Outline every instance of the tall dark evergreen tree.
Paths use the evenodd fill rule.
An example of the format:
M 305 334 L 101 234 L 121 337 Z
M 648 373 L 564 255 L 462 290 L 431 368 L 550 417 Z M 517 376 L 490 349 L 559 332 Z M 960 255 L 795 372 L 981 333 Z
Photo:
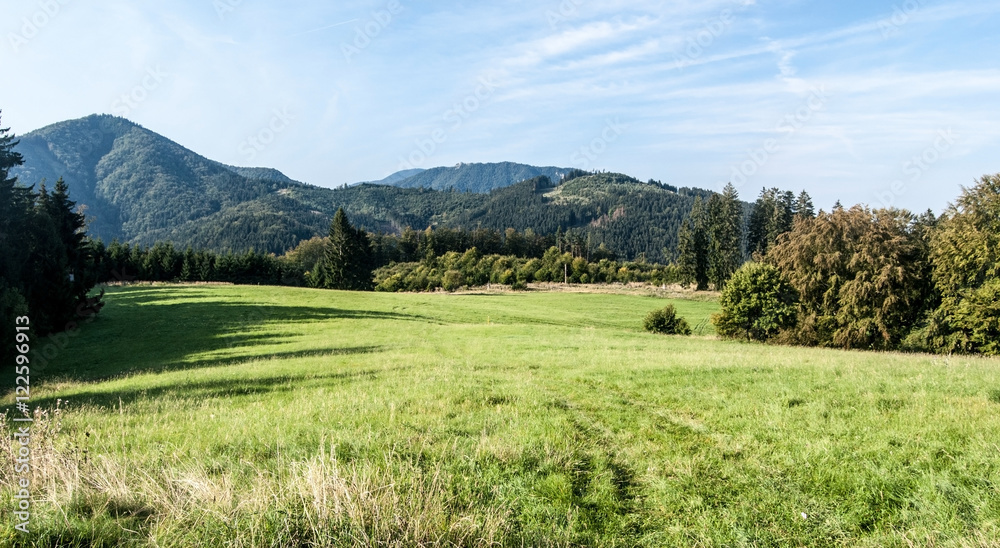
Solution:
M 312 285 L 323 288 L 347 290 L 367 290 L 372 288 L 372 271 L 370 241 L 366 232 L 351 226 L 342 208 L 335 213 L 330 229 L 325 254 L 313 276 Z
M 777 241 L 779 236 L 791 230 L 798 206 L 794 194 L 789 191 L 781 191 L 776 188 L 762 190 L 760 195 L 752 208 L 748 224 L 747 245 L 748 254 L 752 257 L 762 258 Z M 808 213 L 808 217 L 812 217 L 812 213 Z M 811 210 L 811 203 L 807 206 Z M 808 201 L 808 195 L 804 196 Z
M 796 216 L 807 218 L 812 218 L 816 215 L 813 203 L 809 194 L 804 189 L 799 195 L 796 202 L 794 212 Z
M 743 234 L 743 211 L 735 188 L 731 183 L 726 185 L 723 193 L 714 195 L 709 199 L 708 208 L 709 217 L 710 261 L 709 278 L 718 291 L 723 289 L 726 282 L 739 267 L 742 263 L 743 255 L 741 245 Z
M 699 291 L 707 290 L 709 281 L 709 258 L 708 219 L 707 212 L 700 197 L 696 197 L 693 208 L 689 217 L 683 224 L 679 232 L 678 263 L 682 283 L 685 287 L 694 284 Z
M 748 224 L 747 246 L 748 252 L 751 256 L 766 254 L 771 243 L 769 239 L 770 227 L 775 216 L 777 205 L 775 198 L 776 189 L 762 189 L 760 194 L 752 208 Z
M 68 270 L 67 277 L 70 281 L 70 286 L 75 300 L 79 302 L 85 299 L 93 284 L 87 286 L 88 278 L 87 272 L 93 267 L 93 259 L 89 240 L 86 235 L 86 221 L 84 215 L 76 210 L 76 202 L 69 199 L 69 188 L 63 179 L 59 177 L 50 196 L 49 209 L 48 213 L 53 222 L 57 235 L 65 250 Z
M 92 252 L 92 244 L 86 237 L 84 216 L 75 209 L 75 203 L 69 197 L 69 188 L 60 177 L 51 193 L 42 184 L 35 204 L 33 221 L 30 226 L 31 234 L 31 253 L 28 265 L 34 279 L 26 286 L 26 294 L 35 325 L 41 333 L 58 332 L 63 330 L 78 316 L 79 308 L 86 300 L 89 292 L 96 282 L 95 268 Z
M 4 344 L 0 352 L 0 357 L 5 356 L 13 346 L 15 317 L 25 315 L 28 311 L 27 303 L 22 288 L 22 280 L 27 259 L 28 247 L 23 245 L 26 234 L 24 233 L 29 215 L 32 198 L 30 190 L 18 186 L 16 179 L 8 174 L 11 169 L 23 163 L 22 156 L 13 150 L 18 142 L 8 128 L 0 128 L 0 330 L 0 343 Z

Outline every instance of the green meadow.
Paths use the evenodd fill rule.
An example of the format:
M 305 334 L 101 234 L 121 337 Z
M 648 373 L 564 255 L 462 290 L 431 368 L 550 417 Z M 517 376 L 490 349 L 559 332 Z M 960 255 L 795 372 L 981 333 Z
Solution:
M 33 364 L 31 403 L 38 408 L 32 428 L 32 534 L 14 530 L 13 374 L 5 367 L 0 546 L 246 546 L 1000 546 L 1000 360 L 782 347 L 720 341 L 707 320 L 719 307 L 712 301 L 610 293 L 383 294 L 268 287 L 149 285 L 110 289 L 101 316 L 65 342 L 48 365 Z M 696 328 L 692 338 L 644 333 L 642 317 L 669 302 Z

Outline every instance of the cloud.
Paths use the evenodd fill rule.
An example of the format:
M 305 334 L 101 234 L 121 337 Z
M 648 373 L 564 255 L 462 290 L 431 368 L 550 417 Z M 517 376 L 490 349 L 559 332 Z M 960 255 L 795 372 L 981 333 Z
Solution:
M 505 60 L 502 64 L 515 68 L 522 68 L 536 66 L 566 55 L 583 51 L 592 51 L 604 46 L 611 42 L 624 40 L 634 33 L 652 25 L 652 19 L 645 17 L 629 23 L 618 21 L 605 21 L 593 22 L 519 45 L 512 48 L 521 52 Z

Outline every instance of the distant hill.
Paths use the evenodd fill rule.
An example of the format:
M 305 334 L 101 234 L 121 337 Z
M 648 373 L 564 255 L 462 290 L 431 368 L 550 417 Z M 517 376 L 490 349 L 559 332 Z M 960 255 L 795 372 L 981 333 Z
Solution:
M 500 163 L 462 163 L 452 167 L 440 167 L 424 170 L 411 176 L 394 180 L 385 180 L 379 183 L 405 188 L 423 188 L 437 190 L 453 190 L 463 192 L 485 193 L 544 175 L 554 181 L 559 181 L 571 169 L 552 167 L 539 167 L 509 162 Z
M 326 233 L 335 209 L 343 207 L 353 223 L 372 231 L 398 232 L 408 227 L 421 230 L 430 226 L 532 230 L 542 234 L 571 229 L 589 239 L 594 246 L 603 243 L 626 259 L 643 254 L 652 262 L 672 258 L 678 227 L 691 208 L 695 195 L 708 196 L 711 192 L 641 182 L 625 175 L 606 173 L 584 175 L 559 184 L 567 170 L 513 164 L 470 164 L 393 175 L 377 184 L 365 183 L 333 190 L 296 182 L 275 169 L 231 167 L 206 158 L 135 123 L 114 116 L 96 115 L 52 125 L 20 136 L 19 150 L 26 164 L 13 172 L 25 184 L 36 184 L 45 178 L 51 184 L 60 176 L 67 180 L 72 198 L 86 210 L 91 236 L 147 245 L 160 241 L 220 251 L 257 250 L 282 254 L 302 240 Z
M 419 168 L 415 168 L 413 169 L 409 169 L 396 172 L 378 181 L 367 181 L 371 184 L 386 185 L 392 185 L 422 172 L 426 170 Z
M 246 167 L 232 166 L 220 163 L 221 166 L 244 177 L 252 179 L 258 179 L 283 183 L 289 183 L 302 184 L 287 176 L 279 170 L 273 168 L 259 167 Z
M 672 260 L 677 244 L 677 235 L 681 224 L 690 212 L 696 196 L 708 197 L 711 192 L 698 189 L 682 188 L 676 192 L 658 184 L 646 183 L 626 175 L 614 173 L 599 173 L 575 178 L 558 185 L 546 178 L 538 178 L 493 191 L 480 204 L 461 213 L 450 221 L 454 226 L 493 228 L 501 231 L 508 227 L 522 230 L 530 228 L 538 233 L 549 234 L 571 228 L 583 233 L 595 247 L 602 243 L 623 257 L 634 258 L 642 254 L 650 261 Z

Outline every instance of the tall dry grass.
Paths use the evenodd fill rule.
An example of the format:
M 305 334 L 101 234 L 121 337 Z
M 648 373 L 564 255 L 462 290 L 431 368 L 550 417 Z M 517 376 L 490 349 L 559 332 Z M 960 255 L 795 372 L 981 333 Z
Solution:
M 429 465 L 419 455 L 406 457 L 391 449 L 378 460 L 337 461 L 334 448 L 321 446 L 314 457 L 273 467 L 242 460 L 240 470 L 207 469 L 203 462 L 177 462 L 162 468 L 145 467 L 120 456 L 93 454 L 87 445 L 88 433 L 64 434 L 61 423 L 66 411 L 58 406 L 51 411 L 36 410 L 31 426 L 33 522 L 46 521 L 46 531 L 61 531 L 61 539 L 82 539 L 89 534 L 118 536 L 87 539 L 87 545 L 214 546 L 250 547 L 265 546 L 497 546 L 508 536 L 509 516 L 501 509 L 479 506 L 456 507 L 456 498 L 448 493 L 452 479 L 440 465 Z M 13 505 L 13 486 L 19 477 L 12 466 L 19 443 L 7 434 L 0 443 L 3 464 L 0 468 L 4 505 Z M 101 517 L 118 527 L 77 529 L 79 523 Z M 0 415 L 0 428 L 9 433 L 13 425 L 8 414 Z

